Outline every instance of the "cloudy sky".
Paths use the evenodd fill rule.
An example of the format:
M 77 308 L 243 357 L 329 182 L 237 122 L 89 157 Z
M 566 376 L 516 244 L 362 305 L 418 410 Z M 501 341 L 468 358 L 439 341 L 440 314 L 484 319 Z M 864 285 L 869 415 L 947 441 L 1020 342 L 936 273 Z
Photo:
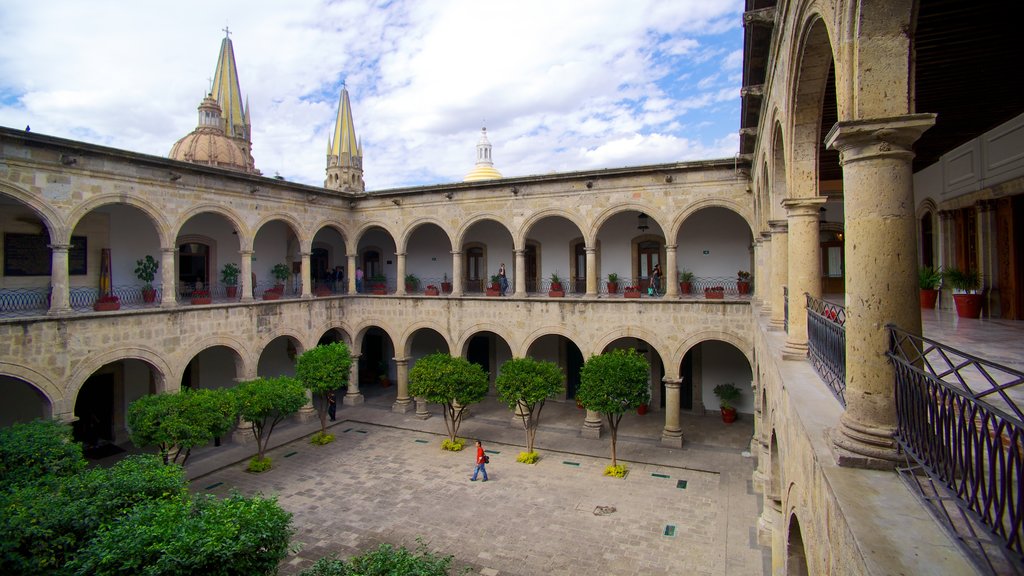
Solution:
M 505 177 L 732 156 L 737 152 L 742 52 L 741 0 L 672 0 L 381 0 L 201 1 L 57 0 L 13 2 L 2 0 L 0 12 L 0 125 L 151 154 L 166 156 L 175 141 L 196 127 L 196 107 L 209 87 L 225 25 L 230 28 L 243 95 L 250 101 L 256 166 L 266 175 L 316 185 L 323 184 L 326 148 L 343 81 L 350 91 L 357 134 L 363 142 L 365 179 L 368 190 L 458 181 L 473 167 L 480 128 L 486 122 L 496 167 Z

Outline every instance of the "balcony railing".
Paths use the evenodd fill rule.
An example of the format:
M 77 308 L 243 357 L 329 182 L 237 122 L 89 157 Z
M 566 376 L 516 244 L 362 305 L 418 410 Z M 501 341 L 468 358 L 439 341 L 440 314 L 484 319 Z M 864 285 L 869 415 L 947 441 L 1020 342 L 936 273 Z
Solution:
M 1024 574 L 1024 421 L 1018 403 L 1024 395 L 1024 373 L 971 355 L 890 325 L 890 349 L 888 355 L 895 368 L 897 427 L 894 437 L 908 464 L 902 475 L 920 490 L 926 501 L 958 536 L 964 546 L 984 571 L 994 574 Z
M 815 298 L 805 293 L 807 305 L 807 319 L 809 358 L 813 367 L 836 398 L 845 408 L 845 387 L 846 349 L 845 326 L 846 312 L 842 306 Z

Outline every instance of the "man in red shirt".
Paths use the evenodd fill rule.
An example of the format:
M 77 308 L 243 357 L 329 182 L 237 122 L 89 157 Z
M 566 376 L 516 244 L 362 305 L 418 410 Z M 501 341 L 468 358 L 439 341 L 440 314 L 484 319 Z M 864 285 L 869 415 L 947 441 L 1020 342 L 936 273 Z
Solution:
M 476 482 L 478 473 L 482 472 L 483 476 L 483 480 L 485 483 L 488 479 L 487 472 L 485 466 L 487 458 L 481 443 L 478 439 L 475 443 L 476 447 L 476 465 L 472 477 L 469 479 Z

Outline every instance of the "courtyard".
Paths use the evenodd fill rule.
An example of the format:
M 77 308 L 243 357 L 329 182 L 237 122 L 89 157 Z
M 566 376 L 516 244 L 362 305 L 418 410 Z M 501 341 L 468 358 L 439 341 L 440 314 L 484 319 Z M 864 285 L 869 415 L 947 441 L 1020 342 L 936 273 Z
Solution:
M 255 448 L 252 443 L 203 450 L 188 465 L 193 491 L 224 496 L 233 490 L 276 496 L 283 507 L 293 513 L 294 543 L 302 548 L 282 562 L 280 574 L 296 574 L 324 555 L 351 556 L 385 543 L 415 548 L 419 539 L 437 554 L 452 555 L 456 569 L 485 575 L 656 574 L 746 575 L 767 573 L 767 554 L 755 542 L 760 500 L 750 483 L 755 461 L 746 453 L 753 430 L 749 415 L 732 425 L 724 425 L 717 414 L 681 416 L 686 443 L 681 450 L 660 446 L 656 438 L 663 422 L 661 413 L 626 414 L 619 432 L 618 459 L 630 467 L 624 480 L 601 475 L 610 461 L 608 433 L 599 439 L 582 438 L 579 432 L 584 413 L 570 403 L 548 403 L 536 443 L 542 458 L 535 466 L 516 463 L 525 435 L 505 407 L 490 399 L 472 407 L 473 415 L 461 426 L 460 437 L 481 439 L 491 458 L 489 482 L 469 482 L 474 451 L 451 453 L 440 450 L 445 428 L 438 408 L 425 420 L 391 412 L 389 394 L 367 390 L 366 404 L 341 407 L 330 429 L 338 439 L 323 448 L 308 444 L 307 435 L 320 427 L 316 419 L 274 431 L 279 444 L 270 452 L 275 468 L 259 476 L 243 471 Z

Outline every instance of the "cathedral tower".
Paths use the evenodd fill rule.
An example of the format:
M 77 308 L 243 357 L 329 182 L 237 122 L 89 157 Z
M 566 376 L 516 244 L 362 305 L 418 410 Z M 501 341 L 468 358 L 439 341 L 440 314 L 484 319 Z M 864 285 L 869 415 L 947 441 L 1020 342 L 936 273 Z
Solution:
M 325 188 L 342 191 L 365 192 L 365 184 L 363 179 L 362 148 L 355 134 L 352 112 L 347 88 L 343 86 L 341 91 L 336 121 L 332 137 L 328 140 L 326 178 L 324 184 Z

